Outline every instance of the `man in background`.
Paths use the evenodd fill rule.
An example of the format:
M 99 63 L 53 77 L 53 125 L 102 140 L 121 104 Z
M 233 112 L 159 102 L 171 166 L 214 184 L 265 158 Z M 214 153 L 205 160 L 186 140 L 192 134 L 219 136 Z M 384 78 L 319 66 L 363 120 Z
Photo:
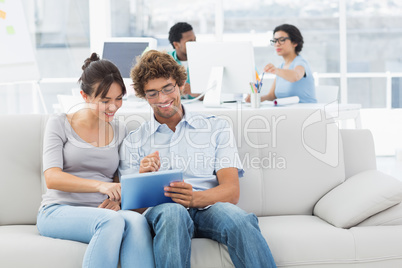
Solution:
M 168 52 L 175 60 L 179 64 L 185 67 L 187 74 L 187 79 L 182 93 L 182 97 L 187 99 L 191 99 L 195 97 L 199 96 L 199 94 L 192 94 L 191 89 L 189 75 L 189 71 L 188 67 L 187 58 L 186 43 L 190 41 L 196 41 L 196 37 L 194 33 L 193 29 L 191 25 L 185 22 L 178 22 L 170 28 L 169 33 L 169 41 L 175 50 Z

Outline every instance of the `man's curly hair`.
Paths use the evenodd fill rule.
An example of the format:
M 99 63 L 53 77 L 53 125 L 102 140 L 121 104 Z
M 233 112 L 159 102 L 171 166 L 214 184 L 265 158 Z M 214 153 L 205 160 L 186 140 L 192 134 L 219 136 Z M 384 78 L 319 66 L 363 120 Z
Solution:
M 160 78 L 164 78 L 168 79 L 171 78 L 176 81 L 179 87 L 185 83 L 187 76 L 185 68 L 177 63 L 174 58 L 165 52 L 161 52 L 154 50 L 150 50 L 138 58 L 137 59 L 137 64 L 131 69 L 130 76 L 133 82 L 134 89 L 137 97 L 145 98 L 144 86 L 151 80 Z

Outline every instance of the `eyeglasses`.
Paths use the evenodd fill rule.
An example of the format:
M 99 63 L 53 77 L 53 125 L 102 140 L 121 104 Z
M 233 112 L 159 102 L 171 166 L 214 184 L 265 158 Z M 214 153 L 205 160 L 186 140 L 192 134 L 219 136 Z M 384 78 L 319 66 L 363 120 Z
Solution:
M 168 95 L 174 92 L 176 87 L 177 83 L 174 85 L 169 85 L 164 88 L 161 90 L 160 91 L 156 90 L 150 90 L 145 92 L 145 95 L 147 99 L 154 99 L 158 97 L 160 92 L 161 92 L 165 95 Z
M 289 39 L 290 40 L 292 40 L 288 37 L 283 37 L 279 38 L 275 39 L 275 38 L 272 40 L 270 40 L 271 45 L 274 46 L 278 41 L 279 45 L 283 45 L 284 42 Z

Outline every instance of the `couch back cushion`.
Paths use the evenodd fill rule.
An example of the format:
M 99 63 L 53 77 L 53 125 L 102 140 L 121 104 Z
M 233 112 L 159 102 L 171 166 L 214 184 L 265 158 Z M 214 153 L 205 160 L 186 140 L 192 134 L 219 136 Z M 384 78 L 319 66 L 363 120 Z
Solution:
M 376 157 L 373 137 L 371 132 L 367 129 L 341 129 L 340 132 L 342 137 L 344 153 L 345 163 L 345 175 L 347 179 L 361 172 L 368 170 L 373 170 L 377 169 L 376 161 Z
M 2 130 L 0 133 L 0 162 L 1 166 L 0 183 L 0 225 L 25 224 L 35 224 L 37 212 L 40 205 L 42 192 L 41 178 L 42 148 L 42 141 L 44 126 L 46 119 L 46 115 L 0 115 L 0 121 L 2 124 Z
M 221 111 L 219 116 L 224 116 L 231 120 L 239 149 L 239 154 L 245 170 L 245 176 L 240 179 L 241 191 L 239 206 L 247 211 L 252 212 L 259 216 L 304 214 L 311 215 L 315 204 L 322 196 L 345 180 L 345 174 L 342 142 L 337 125 L 320 110 L 308 109 L 295 109 L 279 107 L 255 110 L 246 109 L 235 112 Z

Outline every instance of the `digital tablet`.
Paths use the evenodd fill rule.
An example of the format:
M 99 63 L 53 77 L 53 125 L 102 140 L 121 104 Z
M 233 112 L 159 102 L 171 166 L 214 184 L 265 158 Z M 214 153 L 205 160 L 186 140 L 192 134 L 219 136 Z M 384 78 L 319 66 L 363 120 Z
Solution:
M 162 171 L 153 172 L 122 175 L 120 178 L 121 186 L 121 210 L 135 209 L 155 206 L 162 203 L 173 202 L 171 198 L 164 195 L 164 187 L 175 181 L 183 181 L 183 172 L 180 170 L 168 170 Z

